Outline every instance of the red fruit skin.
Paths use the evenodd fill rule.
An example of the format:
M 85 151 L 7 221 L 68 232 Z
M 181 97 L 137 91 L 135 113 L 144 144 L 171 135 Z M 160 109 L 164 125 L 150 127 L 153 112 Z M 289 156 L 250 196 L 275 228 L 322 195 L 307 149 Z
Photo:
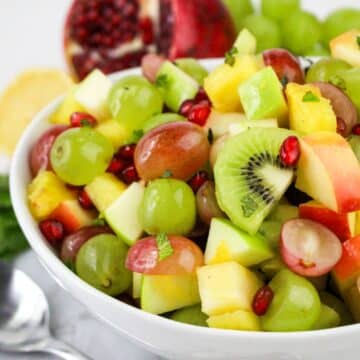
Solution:
M 352 134 L 357 135 L 359 136 L 360 134 L 360 124 L 356 124 L 352 129 Z
M 304 84 L 305 78 L 304 73 L 301 67 L 300 63 L 297 58 L 288 51 L 284 49 L 271 49 L 263 52 L 263 58 L 265 65 L 272 67 L 278 76 L 279 80 L 285 79 L 286 77 L 287 82 L 295 82 L 300 84 Z
M 40 170 L 51 170 L 50 156 L 50 152 L 53 144 L 58 136 L 63 132 L 68 129 L 68 126 L 58 125 L 60 126 L 53 126 L 48 130 L 40 137 L 32 148 L 30 154 L 29 161 L 31 172 L 34 178 Z
M 253 312 L 258 316 L 262 316 L 265 315 L 269 307 L 270 306 L 274 296 L 273 290 L 267 285 L 264 286 L 258 290 L 254 297 L 252 305 Z

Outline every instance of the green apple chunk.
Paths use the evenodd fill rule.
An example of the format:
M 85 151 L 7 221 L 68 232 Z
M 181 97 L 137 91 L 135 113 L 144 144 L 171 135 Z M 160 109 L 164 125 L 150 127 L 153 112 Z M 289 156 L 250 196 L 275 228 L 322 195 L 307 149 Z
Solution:
M 177 66 L 169 61 L 165 61 L 162 65 L 157 75 L 156 84 L 158 88 L 162 90 L 165 102 L 168 107 L 173 111 L 178 112 L 182 103 L 188 99 L 193 99 L 196 95 L 198 91 L 200 86 L 198 82 Z
M 196 59 L 192 58 L 180 58 L 175 61 L 175 64 L 183 71 L 193 78 L 200 84 L 202 85 L 204 81 L 204 79 L 208 74 L 208 72 Z
M 210 225 L 210 229 L 205 254 L 205 264 L 213 264 L 230 261 L 235 261 L 246 267 L 258 264 L 273 257 L 273 253 L 263 238 L 259 235 L 251 235 L 235 227 L 229 220 L 217 218 L 213 218 Z
M 238 35 L 235 41 L 233 47 L 237 50 L 236 55 L 255 55 L 256 51 L 257 43 L 255 36 L 248 30 L 245 27 Z
M 200 301 L 196 276 L 191 274 L 189 275 L 143 275 L 141 290 L 141 299 L 140 304 L 142 310 L 155 314 L 162 314 L 189 306 L 198 304 Z
M 279 272 L 272 280 L 269 284 L 274 293 L 274 297 L 265 315 L 261 317 L 262 327 L 265 331 L 303 331 L 312 329 L 320 315 L 321 309 L 321 302 L 317 291 L 313 285 L 306 279 L 291 272 L 290 270 L 284 269 Z
M 170 317 L 172 320 L 188 324 L 206 327 L 208 326 L 206 321 L 208 318 L 201 310 L 201 306 L 199 305 L 196 305 L 188 307 L 175 311 Z
M 145 121 L 143 125 L 142 130 L 146 133 L 153 129 L 154 128 L 167 123 L 171 122 L 182 121 L 186 121 L 186 118 L 178 114 L 174 113 L 161 113 L 163 114 L 158 114 L 151 117 L 147 120 Z
M 239 87 L 239 95 L 247 117 L 252 120 L 271 118 L 283 119 L 287 114 L 287 105 L 283 93 L 282 86 L 277 76 L 272 67 L 266 67 L 258 72 Z
M 238 310 L 231 313 L 227 313 L 219 315 L 210 316 L 207 322 L 210 328 L 217 328 L 234 330 L 255 331 L 261 331 L 261 324 L 259 318 L 253 312 L 249 311 Z
M 312 329 L 315 330 L 325 329 L 330 328 L 336 327 L 340 325 L 340 317 L 338 313 L 333 309 L 327 305 L 321 304 L 321 309 L 319 317 L 315 323 Z
M 177 235 L 187 235 L 193 228 L 196 221 L 196 201 L 192 189 L 185 182 L 174 179 L 158 179 L 151 182 L 146 188 L 140 208 L 140 220 L 142 227 L 147 233 L 152 235 L 162 233 Z
M 128 187 L 111 206 L 106 209 L 104 213 L 105 218 L 111 228 L 125 243 L 131 246 L 140 238 L 143 232 L 142 226 L 140 222 L 139 213 L 140 206 L 144 195 L 144 186 L 140 183 L 135 182 Z
M 320 293 L 319 291 L 320 298 L 322 303 L 327 306 L 330 307 L 339 314 L 340 318 L 340 326 L 351 324 L 353 323 L 353 318 L 347 307 L 344 302 L 335 296 L 329 293 L 330 292 L 321 291 Z
M 133 272 L 132 297 L 135 299 L 139 299 L 141 294 L 142 280 L 143 274 L 135 272 Z
M 81 279 L 98 289 L 109 295 L 114 296 L 118 295 L 128 289 L 131 284 L 132 278 L 132 274 L 125 266 L 125 261 L 127 254 L 128 248 L 120 239 L 113 235 L 109 234 L 102 234 L 94 237 L 89 240 L 81 247 L 76 259 L 76 272 Z

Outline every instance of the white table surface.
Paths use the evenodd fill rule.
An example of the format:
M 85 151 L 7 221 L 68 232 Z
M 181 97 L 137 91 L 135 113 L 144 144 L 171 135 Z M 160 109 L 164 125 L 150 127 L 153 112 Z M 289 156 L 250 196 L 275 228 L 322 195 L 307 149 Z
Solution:
M 0 91 L 21 70 L 36 66 L 51 66 L 64 68 L 65 66 L 62 54 L 62 26 L 66 10 L 72 0 L 0 0 L 0 42 L 1 46 L 0 65 Z M 114 332 L 111 328 L 95 319 L 78 303 L 56 284 L 54 280 L 43 269 L 32 252 L 29 251 L 17 259 L 16 265 L 33 278 L 42 288 L 48 297 L 51 309 L 52 328 L 56 336 L 76 346 L 95 360 L 115 360 L 119 359 L 142 360 L 151 360 L 159 358 L 143 350 Z M 360 6 L 359 0 L 303 0 L 303 7 L 317 13 L 321 17 L 339 6 Z M 37 355 L 30 356 L 10 355 L 0 353 L 0 360 L 50 359 L 48 357 Z M 0 173 L 7 169 L 7 163 L 0 155 Z

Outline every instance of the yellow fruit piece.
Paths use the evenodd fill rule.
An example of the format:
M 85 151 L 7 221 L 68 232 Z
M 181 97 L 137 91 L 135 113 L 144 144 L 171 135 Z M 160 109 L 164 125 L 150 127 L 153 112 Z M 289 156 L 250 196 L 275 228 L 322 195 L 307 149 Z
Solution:
M 76 197 L 52 171 L 42 171 L 31 182 L 28 187 L 28 201 L 31 213 L 37 220 L 41 220 L 49 216 L 60 204 L 62 202 L 66 200 L 70 200 Z
M 235 262 L 220 263 L 222 264 L 209 265 L 198 268 L 197 272 L 199 285 L 199 289 L 203 312 L 210 316 L 222 314 L 239 310 L 250 311 L 253 298 L 258 289 L 262 286 L 262 282 L 254 273 L 243 266 Z
M 207 321 L 209 327 L 212 328 L 228 329 L 233 330 L 258 331 L 261 331 L 261 326 L 259 318 L 252 312 L 248 311 L 239 310 L 231 313 L 227 313 L 219 315 L 210 316 Z
M 85 108 L 78 103 L 74 97 L 74 93 L 77 89 L 77 85 L 75 85 L 70 89 L 69 89 L 63 101 L 56 110 L 51 116 L 49 120 L 52 123 L 57 124 L 61 124 L 65 125 L 69 124 L 71 115 L 75 112 L 85 112 Z
M 331 54 L 335 58 L 343 60 L 347 62 L 351 65 L 355 67 L 360 67 L 360 47 L 359 43 L 360 33 L 360 29 L 353 29 L 353 30 L 346 32 L 331 40 L 330 45 Z
M 213 104 L 214 109 L 221 112 L 238 112 L 242 110 L 238 90 L 239 85 L 241 84 L 249 78 L 261 68 L 261 64 L 256 56 L 244 55 L 235 58 L 235 63 L 231 66 L 227 64 L 221 64 L 210 73 L 204 80 L 204 87 Z
M 301 133 L 306 134 L 321 131 L 329 131 L 336 132 L 337 125 L 336 116 L 329 100 L 321 96 L 320 90 L 315 86 L 310 84 L 302 85 L 293 83 L 289 83 L 286 88 L 286 95 L 288 100 L 289 112 L 289 120 L 290 128 Z
M 95 129 L 109 140 L 115 148 L 122 146 L 128 143 L 132 135 L 124 126 L 114 119 L 111 119 L 100 123 Z
M 40 110 L 57 97 L 66 92 L 74 83 L 67 74 L 57 69 L 31 69 L 20 74 L 8 87 L 0 96 L 0 152 L 4 152 L 11 155 L 14 150 L 18 140 L 25 128 L 32 119 Z
M 119 180 L 116 176 L 110 173 L 105 173 L 98 176 L 90 183 L 85 187 L 86 192 L 99 212 L 104 212 L 114 201 L 118 199 L 125 190 L 127 188 L 125 184 Z

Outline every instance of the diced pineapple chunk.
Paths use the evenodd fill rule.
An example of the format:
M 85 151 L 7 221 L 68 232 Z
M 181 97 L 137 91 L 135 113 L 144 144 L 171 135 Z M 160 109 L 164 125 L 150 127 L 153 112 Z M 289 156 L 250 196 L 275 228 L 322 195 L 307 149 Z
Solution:
M 250 311 L 253 298 L 258 289 L 262 286 L 262 283 L 255 274 L 243 266 L 235 262 L 228 262 L 219 264 L 203 266 L 197 270 L 200 294 L 203 312 L 210 316 L 222 314 L 239 310 Z
M 105 136 L 112 144 L 114 148 L 118 148 L 128 143 L 131 139 L 132 133 L 127 130 L 124 126 L 114 119 L 110 119 L 100 123 L 96 126 L 95 130 Z
M 111 204 L 115 202 L 126 189 L 126 185 L 122 182 L 114 175 L 110 173 L 105 173 L 98 176 L 90 183 L 85 187 L 86 192 L 100 213 L 104 212 Z
M 28 201 L 31 213 L 37 220 L 41 220 L 49 216 L 58 206 L 62 201 L 76 198 L 75 196 L 55 174 L 50 171 L 42 171 L 31 182 L 28 187 Z
M 261 64 L 255 56 L 247 55 L 235 57 L 235 62 L 232 66 L 227 64 L 221 64 L 208 75 L 204 80 L 204 87 L 213 104 L 214 108 L 218 111 L 223 112 L 237 112 L 242 110 L 239 96 L 237 91 L 240 84 L 241 84 L 249 78 L 261 68 Z
M 346 32 L 331 40 L 330 45 L 331 53 L 334 58 L 340 59 L 345 61 L 355 67 L 360 67 L 360 46 L 359 42 L 360 36 L 360 29 L 355 29 L 350 31 Z
M 301 133 L 307 134 L 322 131 L 329 131 L 336 132 L 337 124 L 336 116 L 329 100 L 321 96 L 321 91 L 315 86 L 310 84 L 302 85 L 294 83 L 289 83 L 286 88 L 286 93 L 288 101 L 289 111 L 289 118 L 290 128 Z
M 253 312 L 249 311 L 238 310 L 234 312 L 217 315 L 210 316 L 207 321 L 209 327 L 211 328 L 230 329 L 235 330 L 256 331 L 260 331 L 261 327 L 260 320 Z

